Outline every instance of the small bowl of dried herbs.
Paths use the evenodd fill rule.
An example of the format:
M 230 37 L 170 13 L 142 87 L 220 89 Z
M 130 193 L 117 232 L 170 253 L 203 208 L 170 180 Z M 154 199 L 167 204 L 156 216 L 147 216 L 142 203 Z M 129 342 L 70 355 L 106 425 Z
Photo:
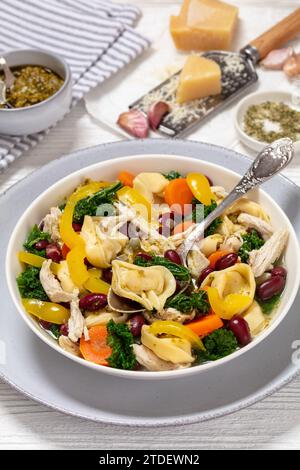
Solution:
M 295 104 L 291 93 L 280 91 L 271 91 L 269 92 L 256 92 L 249 95 L 242 100 L 237 107 L 235 119 L 235 127 L 238 134 L 239 138 L 245 145 L 254 150 L 259 151 L 268 143 L 280 138 L 287 137 L 291 138 L 294 142 L 296 152 L 300 150 L 300 107 Z

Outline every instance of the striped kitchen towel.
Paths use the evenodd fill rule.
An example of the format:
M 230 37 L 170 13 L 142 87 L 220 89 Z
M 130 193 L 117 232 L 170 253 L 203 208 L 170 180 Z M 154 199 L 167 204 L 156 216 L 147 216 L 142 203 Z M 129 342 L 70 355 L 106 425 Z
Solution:
M 114 3 L 108 0 L 48 0 L 44 2 L 40 0 L 1 0 L 0 28 L 3 33 L 0 38 L 0 52 L 14 48 L 40 48 L 62 55 L 71 67 L 73 79 L 73 106 L 90 90 L 110 77 L 124 67 L 142 53 L 150 45 L 149 40 L 135 31 L 133 27 L 140 15 L 140 11 L 136 6 Z M 49 130 L 37 134 L 21 137 L 0 136 L 0 171 L 4 169 L 24 152 L 42 140 Z

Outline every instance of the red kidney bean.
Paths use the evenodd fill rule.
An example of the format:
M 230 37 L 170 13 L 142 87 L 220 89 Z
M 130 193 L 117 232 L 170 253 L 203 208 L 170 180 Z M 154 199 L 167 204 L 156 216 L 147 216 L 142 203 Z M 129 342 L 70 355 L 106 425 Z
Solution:
M 112 269 L 105 269 L 104 271 L 103 269 L 102 275 L 102 279 L 106 282 L 110 284 L 111 284 L 112 280 Z
M 80 299 L 79 304 L 80 309 L 91 311 L 95 311 L 104 308 L 107 304 L 107 295 L 105 294 L 100 294 L 92 293 L 84 296 Z
M 39 320 L 39 322 L 42 328 L 45 328 L 43 329 L 49 330 L 53 324 L 53 323 L 42 320 Z
M 217 271 L 226 269 L 234 265 L 238 260 L 238 255 L 235 253 L 230 253 L 226 255 L 225 255 L 218 260 L 215 265 L 215 270 Z
M 167 235 L 165 236 L 170 236 L 174 228 L 175 224 L 175 217 L 174 213 L 163 213 L 165 214 L 161 214 L 159 218 L 160 229 L 160 233 Z
M 144 259 L 142 260 L 148 261 L 152 260 L 152 256 L 148 254 L 144 253 L 140 252 L 142 253 L 139 253 L 135 256 L 140 258 Z
M 282 276 L 284 278 L 288 277 L 287 276 L 287 270 L 282 266 L 275 266 L 271 271 L 271 276 Z
M 53 261 L 58 263 L 63 259 L 60 247 L 58 245 L 54 244 L 48 244 L 46 247 L 46 257 L 52 260 Z
M 40 240 L 40 241 L 34 244 L 34 248 L 39 251 L 45 250 L 48 245 L 49 245 L 49 241 L 47 240 Z
M 64 325 L 63 323 L 60 327 L 60 331 L 61 335 L 66 336 L 68 336 L 69 332 L 68 324 L 66 322 Z
M 251 342 L 251 338 L 250 329 L 248 324 L 246 320 L 241 316 L 235 315 L 236 316 L 232 317 L 227 326 L 229 330 L 231 330 L 235 336 L 238 342 L 241 346 L 244 346 Z
M 132 316 L 129 321 L 130 330 L 133 336 L 140 336 L 142 327 L 144 325 L 145 321 L 144 317 L 140 314 L 135 314 L 137 315 Z
M 285 286 L 286 280 L 284 277 L 277 275 L 278 276 L 273 276 L 258 286 L 256 292 L 259 299 L 263 300 L 263 301 L 271 299 L 274 295 L 280 294 L 283 290 Z
M 76 232 L 80 232 L 82 227 L 83 226 L 79 223 L 72 223 L 73 230 Z
M 181 257 L 179 255 L 175 250 L 170 250 L 172 249 L 168 250 L 164 253 L 164 258 L 167 259 L 172 262 L 176 264 L 177 264 L 181 265 L 182 263 Z
M 200 275 L 198 281 L 199 284 L 201 285 L 205 278 L 215 270 L 209 266 L 203 270 Z

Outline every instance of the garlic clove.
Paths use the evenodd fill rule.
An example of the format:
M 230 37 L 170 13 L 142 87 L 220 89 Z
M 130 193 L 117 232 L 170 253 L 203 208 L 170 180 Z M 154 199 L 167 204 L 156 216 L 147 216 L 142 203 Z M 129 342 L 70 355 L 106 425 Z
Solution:
M 282 70 L 285 63 L 293 54 L 293 49 L 290 47 L 286 48 L 272 50 L 261 62 L 261 64 L 265 69 L 272 70 Z
M 170 112 L 170 107 L 167 103 L 162 101 L 159 101 L 152 104 L 148 112 L 148 121 L 151 129 L 153 130 L 157 130 L 163 118 L 166 114 Z
M 117 124 L 123 129 L 131 135 L 138 138 L 147 138 L 149 131 L 149 127 L 147 119 L 145 115 L 139 110 L 134 109 L 127 112 L 121 113 L 118 119 Z
M 295 54 L 290 57 L 287 60 L 284 64 L 283 69 L 286 75 L 290 78 L 300 74 L 300 54 Z

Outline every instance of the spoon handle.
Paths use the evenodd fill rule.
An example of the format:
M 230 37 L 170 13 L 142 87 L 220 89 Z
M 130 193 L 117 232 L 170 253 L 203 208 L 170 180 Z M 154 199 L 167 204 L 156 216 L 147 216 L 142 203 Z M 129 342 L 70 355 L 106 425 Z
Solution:
M 10 69 L 4 57 L 1 57 L 0 60 L 0 66 L 2 69 L 4 73 L 5 79 L 5 84 L 7 89 L 10 89 L 13 85 L 15 80 L 15 76 L 14 75 Z
M 186 258 L 194 243 L 202 238 L 205 230 L 216 218 L 220 216 L 236 201 L 246 194 L 247 192 L 265 182 L 282 170 L 290 163 L 294 155 L 293 141 L 288 138 L 284 138 L 278 140 L 267 146 L 261 151 L 239 182 L 223 201 L 218 205 L 216 209 L 207 216 L 203 221 L 199 223 L 186 239 L 181 247 L 180 252 L 183 262 L 186 266 Z

